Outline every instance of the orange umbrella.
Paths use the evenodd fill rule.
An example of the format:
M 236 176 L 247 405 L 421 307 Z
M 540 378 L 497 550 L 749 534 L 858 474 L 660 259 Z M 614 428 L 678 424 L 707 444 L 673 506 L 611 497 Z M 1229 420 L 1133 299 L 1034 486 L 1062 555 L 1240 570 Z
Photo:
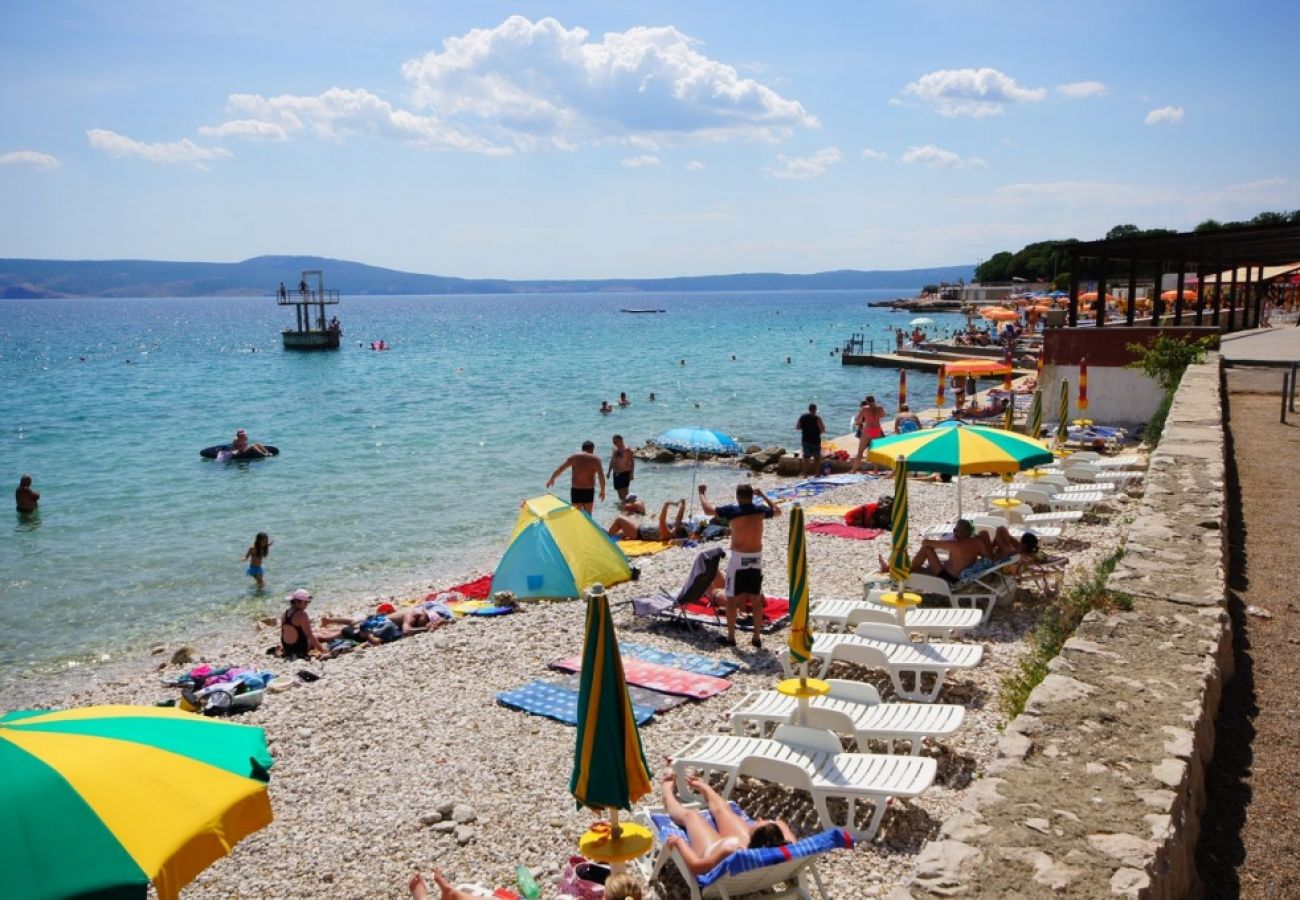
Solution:
M 1012 373 L 1013 361 L 1011 348 L 1008 346 L 1005 351 L 1004 358 L 1004 363 L 1005 369 L 1003 386 L 1003 390 L 1009 393 L 1012 391 Z
M 1010 309 L 999 307 L 987 308 L 981 311 L 981 317 L 993 321 L 1013 321 L 1019 319 L 1019 313 Z
M 1054 307 L 1049 304 L 1039 303 L 1027 307 L 1027 310 L 1042 313 L 1053 311 Z
M 907 402 L 907 382 L 906 369 L 899 369 L 898 407 L 901 409 Z
M 1098 296 L 1097 291 L 1090 291 L 1079 295 L 1080 302 L 1095 302 Z M 1118 298 L 1114 295 L 1107 293 L 1104 300 L 1108 303 L 1118 303 Z
M 1178 299 L 1178 290 L 1167 290 L 1162 292 L 1160 296 L 1163 301 L 1174 301 Z M 1182 299 L 1187 300 L 1197 300 L 1197 295 L 1195 291 L 1187 290 L 1182 291 Z
M 949 376 L 972 375 L 1001 375 L 1008 369 L 1004 362 L 993 359 L 968 358 L 955 361 L 947 364 L 946 371 Z

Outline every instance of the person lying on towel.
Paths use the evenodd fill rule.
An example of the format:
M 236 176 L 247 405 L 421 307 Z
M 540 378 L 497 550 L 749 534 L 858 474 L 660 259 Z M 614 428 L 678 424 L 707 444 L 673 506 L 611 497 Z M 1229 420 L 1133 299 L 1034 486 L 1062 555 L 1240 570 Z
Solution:
M 712 826 L 699 811 L 686 808 L 676 796 L 676 774 L 670 771 L 661 782 L 662 803 L 668 815 L 687 832 L 687 839 L 676 835 L 668 838 L 667 845 L 679 852 L 691 872 L 696 875 L 708 873 L 732 853 L 751 848 L 780 847 L 797 840 L 787 823 L 780 820 L 758 820 L 751 825 L 738 815 L 718 793 L 700 778 L 692 776 L 687 779 L 688 788 L 704 798 L 713 820 Z
M 679 543 L 696 538 L 710 523 L 709 519 L 702 517 L 684 518 L 685 510 L 685 500 L 665 502 L 661 508 L 657 524 L 646 522 L 639 523 L 625 516 L 620 515 L 608 526 L 607 531 L 611 536 L 621 540 L 635 540 Z M 668 521 L 669 511 L 673 506 L 677 507 L 676 517 L 671 526 Z

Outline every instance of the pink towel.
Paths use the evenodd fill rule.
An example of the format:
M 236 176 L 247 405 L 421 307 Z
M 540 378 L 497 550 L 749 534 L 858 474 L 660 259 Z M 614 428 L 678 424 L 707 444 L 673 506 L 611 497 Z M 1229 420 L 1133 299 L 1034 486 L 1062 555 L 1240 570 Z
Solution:
M 630 684 L 664 693 L 703 699 L 716 695 L 730 688 L 732 683 L 725 679 L 696 673 L 644 661 L 624 656 L 622 660 L 626 681 Z M 581 655 L 553 661 L 549 666 L 564 671 L 577 672 L 581 670 Z
M 884 530 L 859 527 L 833 522 L 815 522 L 806 525 L 806 530 L 811 533 L 824 534 L 854 540 L 871 540 L 885 533 Z

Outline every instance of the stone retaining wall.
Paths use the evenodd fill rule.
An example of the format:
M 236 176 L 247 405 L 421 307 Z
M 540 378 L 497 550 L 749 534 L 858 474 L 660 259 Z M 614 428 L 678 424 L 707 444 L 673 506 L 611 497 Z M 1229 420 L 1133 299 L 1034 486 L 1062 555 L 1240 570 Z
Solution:
M 1204 803 L 1204 769 L 1213 752 L 1214 727 L 1223 683 L 1232 675 L 1231 625 L 1226 613 L 1224 447 L 1219 361 L 1217 356 L 1187 371 L 1176 395 L 1160 445 L 1152 455 L 1139 512 L 1129 532 L 1124 557 L 1108 584 L 1135 597 L 1133 611 L 1088 615 L 1001 739 L 997 758 L 970 790 L 967 808 L 944 823 L 938 838 L 923 847 L 912 881 L 897 896 L 1082 896 L 1182 897 L 1199 894 L 1194 855 Z

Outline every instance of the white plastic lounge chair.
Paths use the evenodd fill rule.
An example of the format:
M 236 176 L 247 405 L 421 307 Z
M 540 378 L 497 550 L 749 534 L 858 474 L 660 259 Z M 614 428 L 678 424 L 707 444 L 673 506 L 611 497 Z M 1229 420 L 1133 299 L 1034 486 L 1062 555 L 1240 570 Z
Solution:
M 1025 533 L 1032 532 L 1039 540 L 1040 544 L 1052 544 L 1060 538 L 1063 530 L 1060 526 L 1044 525 L 1036 525 L 1029 527 L 1014 524 L 1008 519 L 995 513 L 971 516 L 970 520 L 977 533 L 987 534 L 992 540 L 998 527 L 1005 527 L 1013 539 L 1020 540 Z
M 1078 463 L 1064 467 L 1064 474 L 1072 482 L 1079 485 L 1105 482 L 1119 485 L 1123 485 L 1136 480 L 1140 480 L 1143 476 L 1143 472 L 1099 467 L 1088 463 Z
M 1143 460 L 1139 455 L 1106 456 L 1090 451 L 1077 451 L 1065 459 L 1064 464 L 1067 466 L 1078 463 L 1085 463 L 1105 469 L 1133 469 L 1142 468 Z
M 809 613 L 815 632 L 852 632 L 861 622 L 875 622 L 901 626 L 910 634 L 919 634 L 929 637 L 951 638 L 977 627 L 982 621 L 982 613 L 978 610 L 946 608 L 913 608 L 900 615 L 899 611 L 880 602 L 880 596 L 886 591 L 877 589 L 868 593 L 867 600 L 845 599 L 825 599 L 812 602 Z
M 924 740 L 948 737 L 959 728 L 964 718 L 965 707 L 952 704 L 882 703 L 875 687 L 865 683 L 840 679 L 829 679 L 830 694 L 810 700 L 804 724 L 853 737 L 859 748 L 865 748 L 870 739 L 884 742 L 888 753 L 894 753 L 896 741 L 908 741 L 911 755 L 918 755 Z M 759 737 L 766 737 L 773 727 L 792 723 L 798 711 L 798 701 L 774 690 L 751 692 L 728 712 L 734 735 L 745 735 L 748 729 L 757 728 Z
M 1083 483 L 1071 482 L 1066 473 L 1055 475 L 1048 475 L 1036 481 L 1014 482 L 989 493 L 986 497 L 993 499 L 1009 495 L 1014 498 L 1022 491 L 1040 488 L 1052 494 L 1088 493 L 1095 492 L 1112 495 L 1116 490 L 1114 483 L 1098 482 Z
M 1088 512 L 1109 498 L 1099 491 L 1080 491 L 1057 493 L 1046 487 L 1027 486 L 1015 494 L 1015 498 L 1037 510 L 1041 506 L 1052 512 L 1075 510 Z
M 1066 526 L 1080 522 L 1085 514 L 1078 510 L 1043 513 L 1035 513 L 1030 505 L 1022 504 L 1011 507 L 995 507 L 983 513 L 982 518 L 994 517 L 1004 519 L 1010 523 L 1028 528 L 1038 533 L 1041 528 L 1049 526 L 1059 527 L 1063 533 Z
M 635 864 L 647 881 L 654 881 L 670 859 L 676 864 L 694 900 L 717 897 L 726 900 L 754 895 L 766 898 L 798 897 L 802 900 L 813 900 L 807 876 L 811 875 L 822 900 L 831 900 L 815 867 L 817 858 L 835 849 L 851 849 L 855 843 L 852 835 L 842 829 L 828 829 L 785 846 L 743 850 L 730 854 L 710 872 L 698 876 L 692 873 L 679 851 L 668 848 L 668 837 L 687 837 L 685 831 L 674 823 L 662 807 L 648 807 L 636 814 L 633 819 L 655 835 L 657 848 L 652 860 L 644 857 Z M 700 802 L 686 805 L 697 810 L 708 819 L 712 818 Z M 748 822 L 754 821 L 733 802 L 731 808 Z
M 982 622 L 987 622 L 991 617 L 994 608 L 999 600 L 1010 599 L 1016 588 L 1015 580 L 1006 574 L 1006 570 L 1014 568 L 1016 560 L 1008 559 L 994 564 L 964 581 L 952 584 L 940 577 L 917 572 L 912 574 L 905 584 L 905 588 L 924 595 L 931 595 L 946 599 L 951 607 L 958 608 L 968 605 L 983 612 Z
M 671 759 L 678 778 L 678 792 L 685 800 L 690 798 L 685 780 L 690 769 L 721 772 L 728 777 L 720 796 L 728 796 L 741 774 L 807 791 L 811 796 L 823 828 L 839 827 L 851 832 L 855 840 L 870 841 L 878 829 L 890 797 L 909 798 L 917 796 L 933 783 L 937 769 L 936 760 L 928 757 L 842 752 L 839 737 L 828 731 L 804 726 L 780 725 L 772 739 L 717 735 L 699 736 Z M 856 801 L 869 800 L 875 806 L 869 823 L 865 829 L 855 829 Z M 835 822 L 828 811 L 827 799 L 840 798 L 848 803 L 844 823 Z
M 812 654 L 819 672 L 826 673 L 834 661 L 839 660 L 887 672 L 896 693 L 901 699 L 929 703 L 936 699 L 944 683 L 948 670 L 974 668 L 982 659 L 983 647 L 978 644 L 922 642 L 912 642 L 899 626 L 868 622 L 858 625 L 854 634 L 822 634 L 814 636 Z M 787 648 L 778 656 L 788 677 L 795 673 Z M 923 682 L 925 675 L 933 676 L 933 684 L 929 690 L 924 689 Z M 904 682 L 911 681 L 910 689 Z

